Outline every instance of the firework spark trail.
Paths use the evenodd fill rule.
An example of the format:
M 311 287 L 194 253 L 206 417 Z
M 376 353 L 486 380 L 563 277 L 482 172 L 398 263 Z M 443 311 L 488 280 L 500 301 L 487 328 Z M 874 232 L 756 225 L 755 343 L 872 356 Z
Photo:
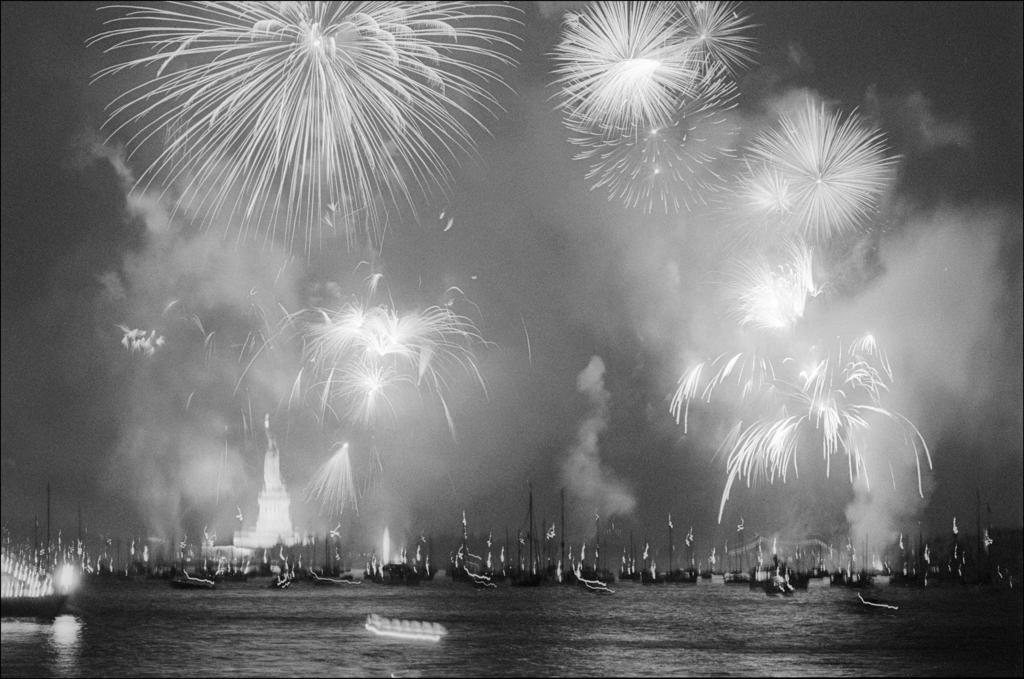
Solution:
M 720 190 L 726 181 L 713 167 L 714 162 L 733 155 L 732 142 L 739 130 L 725 114 L 736 106 L 738 91 L 721 67 L 714 66 L 696 81 L 694 95 L 683 102 L 664 124 L 649 126 L 635 125 L 613 137 L 601 127 L 576 124 L 571 120 L 566 123 L 574 133 L 569 142 L 582 148 L 574 159 L 591 164 L 585 179 L 592 181 L 591 190 L 607 188 L 609 200 L 619 201 L 632 208 L 639 207 L 645 212 L 652 212 L 659 206 L 666 214 L 706 203 L 705 195 Z
M 872 214 L 881 195 L 890 183 L 897 157 L 887 156 L 887 147 L 881 132 L 867 128 L 855 113 L 843 118 L 840 112 L 828 113 L 824 104 L 809 99 L 795 115 L 781 114 L 778 126 L 767 130 L 754 139 L 749 150 L 747 172 L 740 180 L 741 194 L 748 198 L 747 204 L 758 218 L 768 217 L 777 220 L 784 229 L 813 241 L 820 242 L 855 229 Z
M 754 352 L 740 352 L 733 354 L 721 354 L 711 361 L 700 362 L 689 368 L 681 377 L 670 404 L 670 411 L 678 424 L 682 418 L 684 433 L 688 432 L 689 402 L 698 398 L 709 404 L 713 392 L 735 374 L 735 380 L 740 389 L 738 398 L 741 401 L 768 393 L 775 381 L 775 367 L 771 360 Z M 705 383 L 703 379 L 707 374 L 709 377 Z
M 635 126 L 647 128 L 670 124 L 679 101 L 694 95 L 699 73 L 683 32 L 684 20 L 669 3 L 600 2 L 589 5 L 582 13 L 569 15 L 563 26 L 563 35 L 553 54 L 556 64 L 554 86 L 558 88 L 559 108 L 573 128 L 591 128 L 614 137 Z
M 341 515 L 349 503 L 358 514 L 358 504 L 349 454 L 349 443 L 335 445 L 334 452 L 328 461 L 322 465 L 306 486 L 305 492 L 306 498 L 318 500 L 322 507 L 329 512 L 332 517 Z
M 271 2 L 181 3 L 158 6 L 134 5 L 110 7 L 124 14 L 107 22 L 114 26 L 91 39 L 88 44 L 106 44 L 106 51 L 150 51 L 101 70 L 95 79 L 118 76 L 133 68 L 156 69 L 149 80 L 122 93 L 108 106 L 111 137 L 126 132 L 133 154 L 169 132 L 167 144 L 138 180 L 138 186 L 180 187 L 177 208 L 195 207 L 207 228 L 222 212 L 238 221 L 238 238 L 279 239 L 288 247 L 309 253 L 345 221 L 358 219 L 368 238 L 377 238 L 389 204 L 412 203 L 412 188 L 445 187 L 452 177 L 444 161 L 471 151 L 475 145 L 466 124 L 485 129 L 474 108 L 493 114 L 499 105 L 486 86 L 503 83 L 496 69 L 511 65 L 518 38 L 505 29 L 518 24 L 507 4 L 460 2 L 421 3 Z
M 520 314 L 523 329 L 525 338 L 528 355 L 528 360 L 531 368 L 533 364 L 532 361 L 532 349 L 529 334 L 526 325 L 524 316 Z

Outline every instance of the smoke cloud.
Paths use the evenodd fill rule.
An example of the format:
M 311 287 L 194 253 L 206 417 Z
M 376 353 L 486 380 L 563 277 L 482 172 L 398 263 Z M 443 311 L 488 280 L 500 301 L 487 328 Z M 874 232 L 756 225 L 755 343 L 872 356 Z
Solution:
M 577 391 L 589 399 L 590 411 L 578 429 L 576 441 L 563 465 L 563 481 L 576 506 L 588 509 L 593 508 L 600 516 L 626 515 L 634 509 L 636 501 L 628 487 L 616 478 L 613 472 L 603 465 L 600 458 L 599 438 L 608 425 L 610 394 L 604 387 L 605 366 L 602 359 L 595 355 L 577 377 Z

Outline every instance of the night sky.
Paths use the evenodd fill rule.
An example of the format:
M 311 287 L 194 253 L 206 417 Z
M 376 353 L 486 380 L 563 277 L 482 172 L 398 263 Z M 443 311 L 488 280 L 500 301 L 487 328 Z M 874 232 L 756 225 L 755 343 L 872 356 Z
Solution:
M 307 258 L 193 228 L 150 193 L 132 192 L 146 156 L 127 157 L 124 138 L 107 139 L 104 106 L 145 74 L 90 80 L 117 58 L 85 43 L 114 12 L 93 3 L 4 3 L 3 10 L 2 521 L 14 534 L 29 534 L 52 486 L 54 524 L 73 532 L 79 507 L 91 533 L 164 536 L 209 525 L 225 540 L 237 526 L 237 508 L 254 518 L 263 462 L 262 413 L 275 423 L 297 528 L 321 533 L 336 522 L 302 500 L 302 490 L 337 439 L 350 439 L 360 507 L 343 515 L 353 541 L 373 539 L 385 524 L 398 539 L 425 533 L 456 534 L 464 509 L 474 531 L 499 533 L 522 524 L 531 482 L 538 522 L 559 512 L 559 488 L 567 487 L 569 539 L 591 530 L 595 512 L 625 532 L 661 534 L 667 513 L 705 539 L 728 539 L 741 516 L 749 532 L 792 536 L 845 534 L 852 516 L 878 536 L 905 530 L 948 531 L 953 517 L 973 528 L 978 493 L 995 526 L 1022 526 L 1022 20 L 1020 3 L 744 3 L 758 51 L 753 65 L 738 72 L 739 105 L 731 114 L 747 139 L 808 92 L 879 127 L 898 162 L 895 178 L 872 219 L 829 252 L 828 327 L 868 327 L 882 337 L 896 376 L 887 402 L 917 425 L 933 453 L 921 500 L 914 482 L 876 483 L 869 498 L 854 492 L 842 458 L 825 478 L 818 450 L 802 454 L 800 474 L 781 484 L 734 487 L 720 526 L 716 516 L 727 472 L 716 451 L 724 426 L 715 404 L 695 416 L 686 435 L 668 410 L 678 378 L 689 362 L 714 355 L 721 314 L 709 292 L 733 241 L 714 213 L 643 214 L 592 190 L 555 106 L 551 53 L 559 40 L 561 14 L 582 3 L 523 3 L 519 65 L 502 72 L 510 90 L 494 90 L 503 109 L 485 120 L 490 136 L 476 130 L 477 154 L 459 156 L 450 190 L 423 196 L 414 216 L 393 219 L 373 265 L 399 307 L 456 302 L 489 343 L 473 352 L 487 391 L 470 375 L 453 372 L 447 397 L 455 432 L 430 394 L 396 404 L 399 412 L 373 430 L 322 427 L 309 414 L 285 405 L 298 362 L 284 340 L 259 360 L 238 390 L 240 356 L 256 318 L 361 296 L 371 253 L 333 241 Z M 124 350 L 120 326 L 157 330 L 168 342 L 150 358 Z M 220 341 L 208 362 L 193 317 Z

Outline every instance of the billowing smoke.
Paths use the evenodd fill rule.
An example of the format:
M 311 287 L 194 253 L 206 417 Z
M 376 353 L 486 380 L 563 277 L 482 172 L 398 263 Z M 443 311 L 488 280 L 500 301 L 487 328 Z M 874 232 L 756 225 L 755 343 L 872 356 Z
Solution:
M 118 269 L 100 273 L 95 333 L 107 348 L 102 355 L 121 376 L 121 401 L 118 405 L 120 439 L 110 463 L 109 491 L 135 499 L 139 525 L 166 539 L 209 523 L 223 537 L 242 526 L 235 517 L 239 506 L 255 520 L 254 500 L 261 481 L 262 456 L 265 445 L 261 423 L 266 412 L 278 413 L 286 406 L 296 370 L 297 354 L 280 331 L 283 314 L 298 303 L 296 276 L 286 257 L 273 252 L 247 250 L 207 233 L 189 233 L 180 228 L 181 219 L 171 219 L 159 196 L 134 190 L 132 176 L 120 152 L 93 142 L 89 151 L 111 163 L 124 187 L 129 218 L 143 225 L 139 247 L 125 254 Z M 287 467 L 303 455 L 301 439 L 284 437 L 286 481 L 296 495 L 304 478 L 287 481 Z
M 608 426 L 609 406 L 611 395 L 604 387 L 605 366 L 602 359 L 595 355 L 577 377 L 577 391 L 587 397 L 590 403 L 590 411 L 578 429 L 576 441 L 563 465 L 563 479 L 575 506 L 585 511 L 593 508 L 600 516 L 626 515 L 636 507 L 636 501 L 628 487 L 616 478 L 615 474 L 603 465 L 600 458 L 599 438 Z
M 924 500 L 918 496 L 915 459 L 900 448 L 902 441 L 887 440 L 881 428 L 871 445 L 887 463 L 870 470 L 870 487 L 858 484 L 856 500 L 846 510 L 854 539 L 875 544 L 876 537 L 891 543 L 914 515 L 929 505 L 936 477 L 960 474 L 959 494 L 945 496 L 942 507 L 929 507 L 938 526 L 948 522 L 951 515 L 974 507 L 974 493 L 981 490 L 1000 495 L 1004 490 L 991 485 L 992 472 L 1006 459 L 1021 457 L 1021 355 L 1011 339 L 1014 327 L 1020 328 L 1019 310 L 1007 315 L 1005 303 L 1019 283 L 1006 269 L 1006 254 L 1015 248 L 1003 235 L 1014 232 L 1013 216 L 1000 210 L 958 207 L 909 214 L 899 235 L 883 241 L 880 256 L 881 274 L 836 314 L 838 323 L 867 322 L 884 342 L 897 374 L 888 398 L 893 410 L 901 412 L 917 425 L 931 449 L 935 470 L 925 470 Z M 994 417 L 1005 428 L 987 431 L 979 423 Z

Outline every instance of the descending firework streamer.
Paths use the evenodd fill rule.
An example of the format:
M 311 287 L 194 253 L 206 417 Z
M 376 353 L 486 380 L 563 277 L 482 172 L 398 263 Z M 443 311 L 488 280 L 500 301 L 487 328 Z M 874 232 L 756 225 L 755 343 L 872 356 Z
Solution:
M 692 57 L 692 51 L 683 32 L 684 20 L 669 3 L 598 2 L 590 5 L 581 13 L 568 14 L 563 25 L 563 35 L 553 54 L 556 64 L 554 86 L 558 88 L 559 108 L 572 129 L 592 129 L 613 139 L 630 130 L 671 125 L 680 102 L 697 94 L 698 69 Z
M 794 116 L 783 114 L 777 127 L 767 130 L 754 139 L 748 153 L 746 172 L 740 178 L 736 198 L 753 212 L 754 218 L 819 243 L 857 227 L 872 214 L 881 195 L 890 183 L 897 157 L 887 156 L 887 147 L 881 132 L 866 127 L 855 113 L 843 118 L 839 112 L 829 113 L 823 104 L 809 100 Z
M 659 207 L 667 213 L 705 203 L 705 195 L 720 189 L 725 182 L 712 164 L 733 154 L 732 143 L 739 129 L 726 115 L 736 105 L 738 93 L 735 85 L 721 66 L 713 65 L 697 81 L 697 94 L 682 103 L 669 121 L 662 125 L 633 127 L 614 138 L 598 126 L 577 126 L 569 142 L 583 148 L 574 158 L 591 163 L 586 178 L 593 182 L 591 189 L 607 188 L 609 199 L 623 202 L 626 206 L 650 212 Z M 576 123 L 569 121 L 570 129 Z
M 340 516 L 347 505 L 351 504 L 354 510 L 358 512 L 358 505 L 349 455 L 349 442 L 340 445 L 336 445 L 333 453 L 329 460 L 322 465 L 307 485 L 305 491 L 306 498 L 318 500 L 323 508 L 333 516 Z
M 195 210 L 207 227 L 218 217 L 238 230 L 238 236 L 281 240 L 289 249 L 310 251 L 343 227 L 349 239 L 355 226 L 376 239 L 388 210 L 412 200 L 411 189 L 449 184 L 451 173 L 444 162 L 474 148 L 468 126 L 484 127 L 475 110 L 494 112 L 498 103 L 486 86 L 501 82 L 497 68 L 514 63 L 509 54 L 519 40 L 506 29 L 519 23 L 508 3 L 484 2 L 172 2 L 167 4 L 115 6 L 122 15 L 107 22 L 114 26 L 89 41 L 130 55 L 97 73 L 96 79 L 121 75 L 134 68 L 156 69 L 150 79 L 118 96 L 108 107 L 112 137 L 132 127 L 128 142 L 134 154 L 168 133 L 164 146 L 138 180 L 143 189 L 159 184 L 179 192 L 177 205 Z
M 713 360 L 700 362 L 688 368 L 679 379 L 678 385 L 670 403 L 670 411 L 678 424 L 682 421 L 684 433 L 688 433 L 689 410 L 690 402 L 698 399 L 710 404 L 712 394 L 722 385 L 735 383 L 740 401 L 753 400 L 770 393 L 775 379 L 775 365 L 771 359 L 755 352 L 722 353 Z
M 435 395 L 442 403 L 450 429 L 454 424 L 445 398 L 453 370 L 462 370 L 474 376 L 483 388 L 483 381 L 474 362 L 472 346 L 484 342 L 471 320 L 454 312 L 448 307 L 433 307 L 401 314 L 386 305 L 368 306 L 350 303 L 337 310 L 319 309 L 308 311 L 314 318 L 304 324 L 304 368 L 309 374 L 300 374 L 297 381 L 311 381 L 322 413 L 330 411 L 340 419 L 368 425 L 385 407 L 395 416 L 394 398 L 404 389 L 424 390 Z
M 777 375 L 772 387 L 778 405 L 773 415 L 757 417 L 749 426 L 738 421 L 721 448 L 728 451 L 727 463 L 728 475 L 720 506 L 719 522 L 733 484 L 738 479 L 746 479 L 748 486 L 757 478 L 785 481 L 790 466 L 798 474 L 797 457 L 805 431 L 817 437 L 826 465 L 826 476 L 830 472 L 832 456 L 838 453 L 846 454 L 851 484 L 857 478 L 862 478 L 870 490 L 870 470 L 881 453 L 879 443 L 869 440 L 868 433 L 873 427 L 886 422 L 896 427 L 904 446 L 912 452 L 917 470 L 919 495 L 924 496 L 921 481 L 921 452 L 931 469 L 931 457 L 923 436 L 908 418 L 883 406 L 882 397 L 892 383 L 892 372 L 888 360 L 872 334 L 867 333 L 845 347 L 840 344 L 820 358 L 814 358 L 801 370 L 797 361 L 789 360 L 779 365 L 786 373 Z
M 846 456 L 850 479 L 861 478 L 869 490 L 871 470 L 888 461 L 884 454 L 895 448 L 910 449 L 917 467 L 918 492 L 923 495 L 921 480 L 921 456 L 932 466 L 927 444 L 917 428 L 903 415 L 887 408 L 882 402 L 893 381 L 893 368 L 874 335 L 867 332 L 845 346 L 838 338 L 833 346 L 818 345 L 793 353 L 791 346 L 808 298 L 819 293 L 814 282 L 811 249 L 801 240 L 783 243 L 781 264 L 774 264 L 765 256 L 737 264 L 725 290 L 732 299 L 732 314 L 742 327 L 756 333 L 758 350 L 727 353 L 689 367 L 681 376 L 669 410 L 687 431 L 690 402 L 699 399 L 710 403 L 712 395 L 730 385 L 733 404 L 742 414 L 719 449 L 726 454 L 727 479 L 720 506 L 719 521 L 735 480 L 746 479 L 748 486 L 758 479 L 785 481 L 790 469 L 798 473 L 798 455 L 802 449 L 816 448 L 823 454 L 826 476 L 830 474 L 832 457 L 838 453 Z M 894 446 L 881 443 L 893 431 L 901 443 Z
M 803 316 L 808 298 L 820 294 L 813 277 L 813 260 L 811 248 L 799 238 L 783 242 L 778 251 L 781 255 L 777 264 L 774 258 L 764 254 L 756 255 L 753 260 L 742 258 L 734 262 L 725 284 L 725 292 L 729 301 L 730 313 L 741 326 L 758 334 L 787 335 Z M 669 410 L 678 421 L 683 420 L 684 432 L 688 430 L 689 403 L 697 399 L 710 403 L 712 394 L 725 384 L 736 384 L 739 402 L 749 403 L 760 397 L 773 395 L 776 378 L 775 362 L 770 352 L 762 351 L 724 352 L 712 360 L 700 362 L 688 368 L 680 378 Z M 783 363 L 793 360 L 785 357 Z
M 765 255 L 756 256 L 752 261 L 744 259 L 738 261 L 729 277 L 727 292 L 732 301 L 732 312 L 741 326 L 765 331 L 780 332 L 789 330 L 803 317 L 808 298 L 820 294 L 813 277 L 813 259 L 810 247 L 799 238 L 784 242 L 781 248 L 783 262 L 774 265 Z

